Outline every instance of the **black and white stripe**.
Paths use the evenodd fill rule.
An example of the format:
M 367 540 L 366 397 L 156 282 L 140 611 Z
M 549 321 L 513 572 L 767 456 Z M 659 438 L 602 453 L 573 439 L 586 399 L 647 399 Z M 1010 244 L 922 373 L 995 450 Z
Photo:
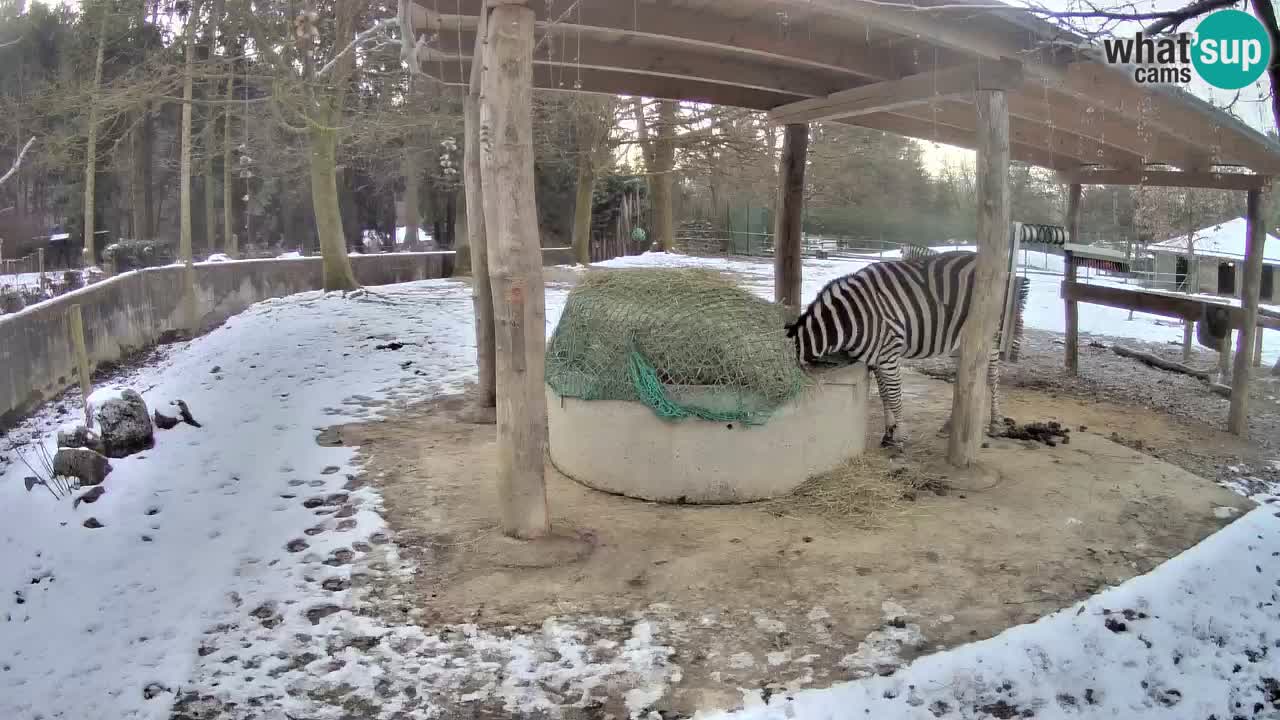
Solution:
M 951 353 L 957 346 L 969 313 L 977 254 L 957 250 L 909 260 L 877 262 L 826 285 L 795 322 L 787 326 L 788 336 L 795 338 L 799 362 L 808 365 L 825 357 L 840 356 L 865 363 L 875 374 L 885 412 L 885 432 L 881 445 L 897 445 L 903 436 L 900 361 L 936 357 Z M 988 366 L 992 427 L 997 429 L 1001 419 L 998 396 L 1000 333 L 998 329 Z
M 1008 362 L 1017 362 L 1020 356 L 1020 348 L 1024 333 L 1024 315 L 1029 293 L 1029 278 L 1019 276 L 1014 278 L 1015 290 L 1015 303 L 1012 333 L 1009 350 L 1005 358 Z M 929 247 L 913 245 L 904 245 L 901 249 L 901 253 L 904 260 L 918 262 L 937 255 L 937 251 Z

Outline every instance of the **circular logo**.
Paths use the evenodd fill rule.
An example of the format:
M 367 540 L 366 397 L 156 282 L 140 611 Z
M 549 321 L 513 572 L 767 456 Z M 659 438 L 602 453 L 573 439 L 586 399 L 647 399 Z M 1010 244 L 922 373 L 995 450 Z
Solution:
M 1193 64 L 1201 77 L 1212 86 L 1227 90 L 1236 90 L 1256 82 L 1266 70 L 1271 58 L 1273 49 L 1269 35 L 1259 20 L 1249 13 L 1238 10 L 1220 10 L 1205 17 L 1197 28 L 1192 55 Z

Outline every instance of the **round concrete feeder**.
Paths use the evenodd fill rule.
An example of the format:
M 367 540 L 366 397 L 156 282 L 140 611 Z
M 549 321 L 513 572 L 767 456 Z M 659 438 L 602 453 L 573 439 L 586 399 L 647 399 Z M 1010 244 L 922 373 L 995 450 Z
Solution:
M 550 458 L 559 471 L 588 487 L 650 501 L 702 504 L 740 503 L 787 495 L 812 475 L 827 471 L 864 452 L 868 387 L 866 366 L 858 365 L 814 371 L 815 385 L 773 412 L 765 424 L 755 426 L 687 418 L 676 422 L 662 419 L 643 403 L 605 400 L 586 401 L 559 396 L 547 386 Z M 710 388 L 689 388 L 671 393 L 681 402 L 695 402 L 710 409 L 727 404 Z

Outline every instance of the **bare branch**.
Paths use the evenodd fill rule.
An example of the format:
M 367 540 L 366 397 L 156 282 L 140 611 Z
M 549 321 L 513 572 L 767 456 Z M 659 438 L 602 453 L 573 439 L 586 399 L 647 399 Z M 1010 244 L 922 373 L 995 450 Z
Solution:
M 1236 5 L 1239 0 L 1198 0 L 1179 10 L 1172 12 L 1148 25 L 1143 31 L 1147 34 L 1154 34 L 1176 27 L 1187 20 L 1216 9 Z M 1146 19 L 1135 17 L 1131 19 Z
M 15 45 L 21 42 L 22 38 L 19 37 L 12 40 L 0 43 L 0 49 L 1 49 Z
M 1274 49 L 1280 41 L 1280 25 L 1278 25 L 1275 9 L 1270 0 L 1255 0 L 1253 4 L 1257 15 L 1267 31 Z M 1272 86 L 1271 102 L 1275 124 L 1280 129 L 1280 95 L 1276 91 L 1280 86 L 1280 60 L 1274 50 L 1267 71 Z
M 19 170 L 25 155 L 36 139 L 33 135 L 23 147 L 16 158 L 12 167 L 2 176 L 0 176 L 0 185 L 2 185 L 7 181 Z
M 375 22 L 371 27 L 357 34 L 355 38 L 344 49 L 338 53 L 316 72 L 317 77 L 322 76 L 330 72 L 341 58 L 366 42 L 377 33 L 387 28 L 401 25 L 401 18 L 385 18 Z M 405 52 L 402 48 L 402 58 Z

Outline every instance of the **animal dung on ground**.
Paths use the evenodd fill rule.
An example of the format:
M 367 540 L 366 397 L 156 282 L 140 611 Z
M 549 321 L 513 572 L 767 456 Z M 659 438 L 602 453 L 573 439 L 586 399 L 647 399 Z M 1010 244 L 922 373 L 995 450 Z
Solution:
M 1005 417 L 1004 422 L 1005 428 L 1001 434 L 1001 437 L 1020 440 L 1027 440 L 1042 443 L 1050 447 L 1054 447 L 1060 442 L 1068 445 L 1070 441 L 1070 429 L 1062 426 L 1058 421 L 1036 422 L 1020 424 L 1011 418 Z

